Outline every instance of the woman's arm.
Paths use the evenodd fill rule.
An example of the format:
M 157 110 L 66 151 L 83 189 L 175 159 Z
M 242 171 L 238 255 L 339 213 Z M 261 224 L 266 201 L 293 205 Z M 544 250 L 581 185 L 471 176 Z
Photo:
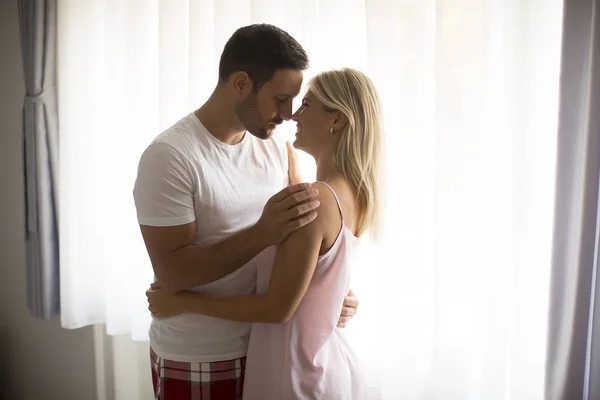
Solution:
M 203 295 L 186 292 L 169 294 L 160 289 L 151 289 L 147 291 L 150 311 L 157 317 L 167 317 L 186 312 L 197 313 L 224 319 L 247 322 L 283 323 L 288 321 L 296 310 L 306 292 L 315 270 L 323 238 L 323 218 L 319 214 L 315 222 L 293 232 L 288 237 L 283 243 L 279 245 L 271 275 L 268 293 L 260 295 L 244 295 L 223 297 L 210 295 Z M 321 210 L 326 206 L 321 199 Z M 325 216 L 329 213 L 321 213 Z

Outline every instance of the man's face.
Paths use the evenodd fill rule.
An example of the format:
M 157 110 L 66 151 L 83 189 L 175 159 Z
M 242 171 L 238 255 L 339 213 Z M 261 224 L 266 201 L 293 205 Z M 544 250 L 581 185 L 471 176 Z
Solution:
M 293 99 L 297 96 L 300 91 L 303 79 L 303 72 L 298 70 L 284 69 L 282 70 L 277 70 L 272 79 L 268 81 L 256 92 L 252 91 L 244 100 L 237 103 L 235 109 L 238 118 L 242 123 L 247 131 L 259 138 L 263 139 L 267 139 L 272 136 L 274 129 L 285 120 L 290 120 L 292 113 L 292 105 Z

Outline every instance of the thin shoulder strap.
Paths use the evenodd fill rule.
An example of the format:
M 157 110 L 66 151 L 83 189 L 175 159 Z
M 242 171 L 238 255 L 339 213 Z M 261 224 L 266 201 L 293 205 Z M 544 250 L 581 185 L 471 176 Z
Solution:
M 333 189 L 330 185 L 324 182 L 318 181 L 318 183 L 320 183 L 326 186 L 332 193 L 337 203 L 338 209 L 341 217 L 342 223 L 342 227 L 344 224 L 344 217 L 342 209 L 341 204 L 337 195 Z

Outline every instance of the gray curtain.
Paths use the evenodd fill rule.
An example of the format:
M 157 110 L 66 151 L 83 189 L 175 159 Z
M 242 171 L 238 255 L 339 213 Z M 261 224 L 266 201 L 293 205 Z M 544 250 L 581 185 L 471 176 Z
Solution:
M 553 400 L 600 399 L 600 283 L 598 275 L 599 239 L 600 118 L 600 0 L 566 0 L 564 6 L 562 61 L 555 214 L 555 227 L 554 231 L 546 379 L 546 399 Z
M 58 127 L 56 101 L 56 0 L 18 0 L 22 55 L 26 88 L 23 112 L 24 166 L 25 184 L 25 222 L 28 307 L 33 316 L 45 319 L 49 319 L 59 314 L 59 269 L 57 181 L 58 173 Z

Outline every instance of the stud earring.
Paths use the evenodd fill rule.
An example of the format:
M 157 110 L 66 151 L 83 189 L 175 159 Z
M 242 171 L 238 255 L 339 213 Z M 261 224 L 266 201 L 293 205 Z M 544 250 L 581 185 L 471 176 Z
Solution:
M 333 135 L 335 132 L 334 133 L 334 128 L 333 127 L 329 130 L 329 134 Z

